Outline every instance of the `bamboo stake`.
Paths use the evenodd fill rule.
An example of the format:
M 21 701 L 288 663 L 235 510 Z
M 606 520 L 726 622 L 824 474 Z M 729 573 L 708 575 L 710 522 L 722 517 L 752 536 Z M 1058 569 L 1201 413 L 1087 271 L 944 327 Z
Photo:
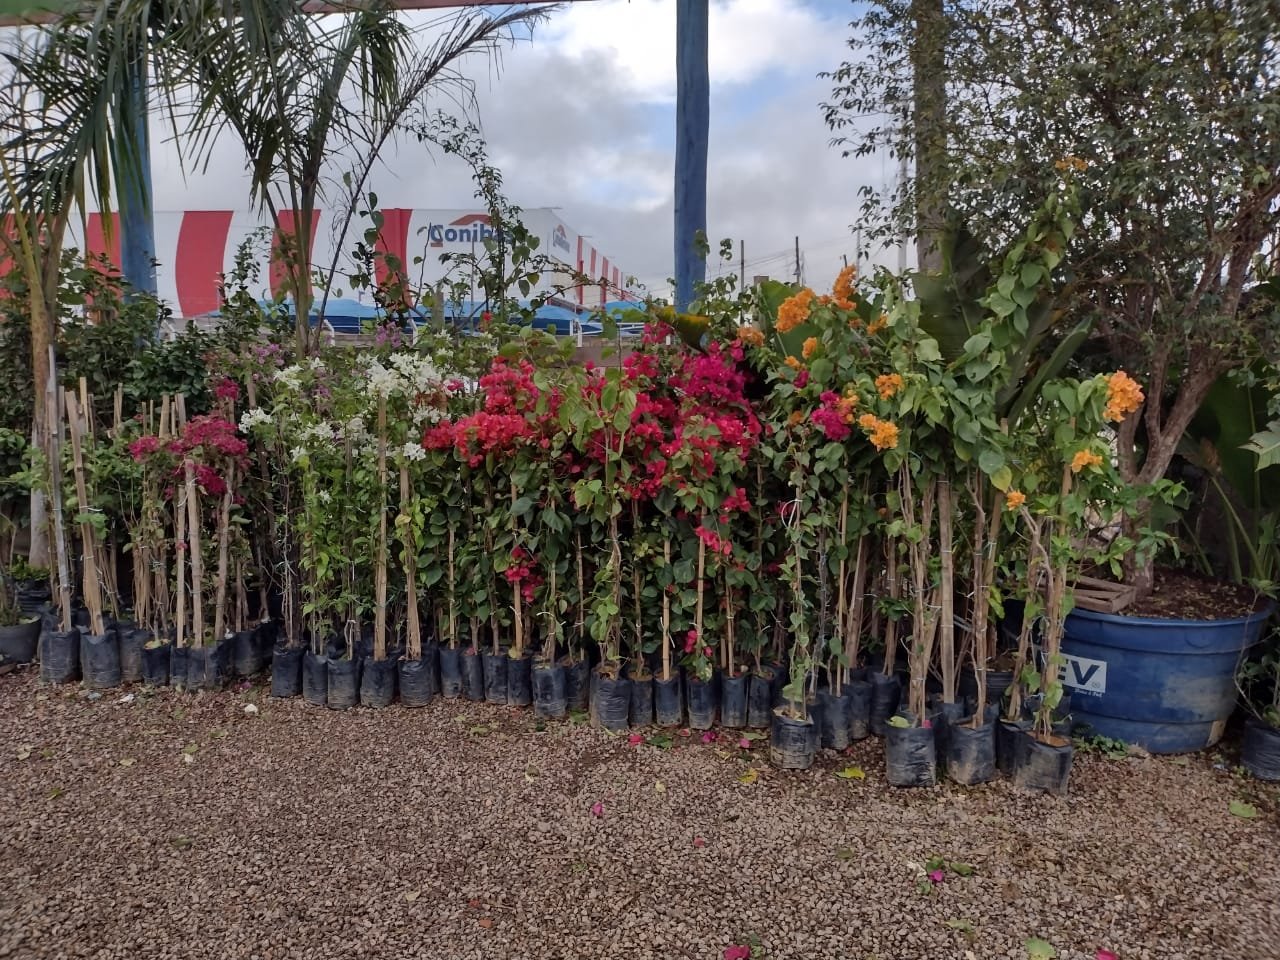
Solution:
M 450 520 L 448 531 L 448 576 L 449 580 L 448 589 L 448 612 L 449 644 L 451 648 L 456 648 L 458 639 L 457 632 L 455 596 L 455 531 L 454 522 Z
M 887 566 L 885 578 L 888 583 L 890 601 L 901 600 L 901 581 L 898 575 L 898 554 L 897 537 L 891 536 L 886 539 Z M 897 630 L 899 621 L 897 615 L 885 615 L 885 654 L 883 672 L 886 676 L 892 677 L 896 666 L 897 648 Z
M 213 643 L 217 644 L 223 640 L 226 632 L 226 609 L 229 560 L 230 512 L 233 497 L 234 465 L 228 465 L 226 476 L 226 486 L 220 507 L 218 526 L 218 556 L 217 579 L 215 587 Z
M 412 517 L 405 512 L 410 501 L 411 493 L 408 465 L 402 462 L 399 472 L 400 498 L 400 512 L 397 518 L 397 525 L 400 529 L 403 548 L 403 563 L 406 581 L 406 658 L 410 660 L 420 660 L 422 656 L 421 637 L 416 576 L 416 549 L 412 524 Z
M 837 697 L 841 696 L 847 667 L 838 663 L 838 657 L 842 656 L 848 661 L 847 651 L 848 638 L 846 630 L 847 608 L 846 583 L 847 569 L 847 538 L 849 494 L 847 485 L 843 492 L 839 522 L 839 541 L 842 551 L 838 569 L 837 598 L 837 606 L 833 636 L 838 642 L 840 652 L 837 657 L 836 669 L 830 672 L 830 680 L 833 695 Z
M 514 641 L 510 655 L 517 659 L 522 656 L 524 642 L 521 583 L 517 581 L 512 583 L 513 593 L 514 631 Z M 513 543 L 516 535 L 516 525 L 514 505 L 519 497 L 514 480 L 510 484 L 510 495 L 513 506 L 511 520 Z
M 203 559 L 201 554 L 199 506 L 198 494 L 195 483 L 193 463 L 189 459 L 184 462 L 187 516 L 189 529 L 189 560 L 191 572 L 192 618 L 192 647 L 201 648 L 204 644 L 203 593 Z
M 75 392 L 68 391 L 66 396 L 68 425 L 72 444 L 74 477 L 80 518 L 79 524 L 83 557 L 82 591 L 90 616 L 90 628 L 95 635 L 104 634 L 104 628 L 95 534 L 88 517 L 90 508 L 83 460 L 81 415 Z M 82 377 L 81 384 L 83 390 L 85 381 Z
M 867 572 L 867 549 L 868 535 L 864 532 L 859 537 L 852 586 L 852 600 L 849 606 L 848 619 L 845 628 L 846 644 L 850 645 L 849 661 L 850 667 L 856 669 L 860 651 L 865 599 L 865 584 Z
M 61 394 L 57 387 L 55 347 L 49 346 L 49 378 L 46 386 L 46 403 L 45 438 L 48 461 L 52 523 L 60 612 L 60 627 L 63 633 L 72 630 L 72 596 L 69 552 L 63 509 L 61 459 L 64 413 L 59 402 Z
M 576 626 L 576 632 L 579 644 L 583 643 L 584 639 L 583 634 L 585 630 L 585 608 L 586 604 L 585 589 L 585 576 L 581 532 L 580 530 L 576 532 L 576 557 L 578 592 L 578 620 Z M 574 648 L 571 644 L 570 660 L 572 664 Z
M 380 394 L 378 400 L 378 445 L 377 449 L 379 486 L 379 524 L 375 570 L 375 631 L 373 645 L 373 655 L 375 662 L 386 659 L 387 597 L 387 575 L 388 557 L 387 534 L 388 479 L 386 439 L 387 429 L 386 398 Z
M 704 584 L 705 562 L 705 542 L 699 537 L 697 572 L 697 586 L 695 616 L 695 633 L 699 646 L 703 645 Z
M 954 703 L 956 695 L 956 669 L 954 623 L 954 601 L 953 586 L 954 572 L 953 545 L 953 491 L 949 480 L 939 480 L 938 516 L 941 566 L 940 603 L 941 608 L 940 639 L 939 655 L 941 662 L 943 697 L 944 703 Z
M 664 588 L 662 592 L 662 649 L 663 681 L 670 681 L 672 676 L 672 642 L 670 632 L 670 622 L 671 604 L 669 591 Z M 670 569 L 671 546 L 669 534 L 664 539 L 664 568 Z
M 735 628 L 734 600 L 732 587 L 728 580 L 728 572 L 726 568 L 725 574 L 726 646 L 726 664 L 727 676 L 732 677 L 736 676 L 735 670 L 734 651 L 736 635 Z

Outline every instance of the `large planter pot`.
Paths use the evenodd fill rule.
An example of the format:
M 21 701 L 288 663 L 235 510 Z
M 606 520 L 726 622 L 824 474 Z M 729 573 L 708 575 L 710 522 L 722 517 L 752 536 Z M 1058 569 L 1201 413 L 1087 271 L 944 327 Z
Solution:
M 25 664 L 34 661 L 41 630 L 41 625 L 38 616 L 26 622 L 0 628 L 0 660 Z
M 1236 703 L 1235 673 L 1242 652 L 1258 641 L 1272 608 L 1242 618 L 1208 621 L 1136 618 L 1077 609 L 1066 618 L 1063 651 L 1066 660 L 1062 681 L 1071 693 L 1071 712 L 1076 722 L 1086 724 L 1094 734 L 1126 741 L 1158 754 L 1189 752 L 1210 747 L 1219 741 Z

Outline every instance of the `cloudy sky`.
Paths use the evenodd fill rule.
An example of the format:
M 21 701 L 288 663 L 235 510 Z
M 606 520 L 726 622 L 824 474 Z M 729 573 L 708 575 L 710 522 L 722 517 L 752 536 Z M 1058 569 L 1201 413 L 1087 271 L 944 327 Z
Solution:
M 498 70 L 478 61 L 469 71 L 478 85 L 481 124 L 511 200 L 523 207 L 558 207 L 561 218 L 653 291 L 664 293 L 671 268 L 675 105 L 675 0 L 594 0 L 570 4 L 502 56 Z M 748 273 L 790 278 L 794 270 L 794 237 L 799 236 L 806 281 L 823 287 L 839 268 L 842 254 L 853 255 L 858 187 L 880 184 L 895 171 L 882 159 L 844 159 L 831 146 L 818 104 L 830 94 L 830 84 L 816 75 L 839 64 L 847 54 L 851 0 L 712 0 L 710 26 L 711 130 L 708 179 L 710 239 L 744 241 Z M 468 172 L 459 163 L 428 154 L 414 142 L 390 149 L 373 185 L 386 207 L 457 208 L 473 204 Z M 155 181 L 158 210 L 248 206 L 234 145 L 226 144 L 204 176 L 180 176 L 171 145 L 156 146 Z

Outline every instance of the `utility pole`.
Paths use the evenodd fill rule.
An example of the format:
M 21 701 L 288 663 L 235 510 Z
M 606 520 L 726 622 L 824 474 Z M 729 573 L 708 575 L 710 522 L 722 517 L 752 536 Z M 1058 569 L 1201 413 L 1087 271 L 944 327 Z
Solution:
M 676 0 L 676 67 L 677 81 L 674 210 L 675 310 L 685 311 L 693 299 L 695 286 L 705 280 L 705 259 L 696 248 L 698 235 L 706 232 L 706 179 L 709 123 L 708 0 Z
M 801 282 L 802 278 L 800 255 L 799 237 L 795 236 L 795 277 L 797 283 Z
M 746 284 L 745 277 L 745 250 L 744 241 L 740 239 L 739 243 L 740 257 L 740 289 L 745 289 Z

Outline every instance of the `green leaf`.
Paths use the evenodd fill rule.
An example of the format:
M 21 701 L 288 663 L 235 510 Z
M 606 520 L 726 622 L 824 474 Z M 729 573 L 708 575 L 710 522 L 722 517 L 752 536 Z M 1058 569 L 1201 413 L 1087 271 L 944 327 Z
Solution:
M 835 772 L 835 775 L 839 778 L 849 780 L 865 780 L 865 773 L 860 767 L 854 766 L 849 766 Z
M 898 728 L 910 728 L 910 723 L 908 719 L 900 715 L 894 715 L 887 720 L 888 725 Z
M 532 499 L 526 496 L 522 496 L 513 502 L 511 510 L 513 514 L 518 516 L 523 515 L 529 511 L 533 505 Z
M 970 864 L 959 862 L 952 862 L 949 866 L 952 872 L 962 877 L 968 877 L 972 875 L 976 872 L 976 868 Z
M 1012 471 L 1007 465 L 989 475 L 993 487 L 1002 492 L 1007 492 L 1012 483 L 1013 479 Z
M 1033 937 L 1026 940 L 1024 944 L 1027 951 L 1028 960 L 1056 960 L 1057 954 L 1055 948 L 1045 940 Z
M 990 477 L 1005 466 L 1005 458 L 1002 452 L 998 450 L 989 449 L 984 451 L 979 455 L 978 464 L 981 470 Z
M 834 368 L 832 361 L 825 357 L 819 357 L 813 361 L 810 367 L 810 375 L 813 380 L 820 384 L 826 384 L 829 380 L 833 372 Z
M 1246 802 L 1238 800 L 1232 800 L 1229 805 L 1229 810 L 1230 814 L 1238 818 L 1245 819 L 1255 819 L 1258 815 L 1258 811 L 1255 806 Z

